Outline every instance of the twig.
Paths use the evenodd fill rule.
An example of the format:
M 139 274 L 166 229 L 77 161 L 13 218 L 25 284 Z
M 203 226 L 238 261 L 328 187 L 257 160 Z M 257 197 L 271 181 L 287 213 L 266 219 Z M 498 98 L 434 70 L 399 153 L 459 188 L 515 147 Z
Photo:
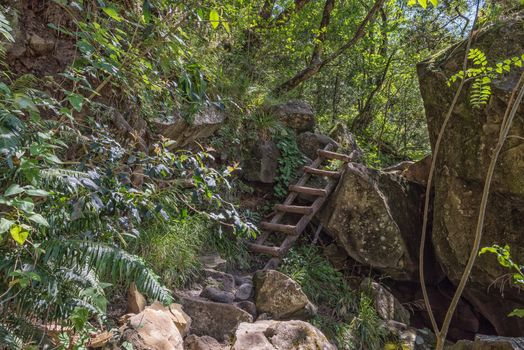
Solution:
M 451 103 L 443 122 L 436 141 L 429 173 L 425 195 L 423 222 L 421 236 L 421 240 L 419 252 L 419 275 L 422 292 L 425 304 L 432 326 L 437 338 L 440 338 L 440 331 L 435 319 L 431 306 L 425 282 L 424 263 L 425 244 L 428 221 L 431 191 L 436 164 L 437 159 L 444 132 L 450 119 L 452 113 L 465 83 L 464 79 L 462 79 Z M 465 73 L 467 69 L 468 57 L 468 53 L 470 49 L 473 37 L 473 31 L 478 17 L 478 13 L 480 4 L 480 0 L 477 0 L 473 25 L 469 34 L 465 50 L 464 58 L 462 68 Z

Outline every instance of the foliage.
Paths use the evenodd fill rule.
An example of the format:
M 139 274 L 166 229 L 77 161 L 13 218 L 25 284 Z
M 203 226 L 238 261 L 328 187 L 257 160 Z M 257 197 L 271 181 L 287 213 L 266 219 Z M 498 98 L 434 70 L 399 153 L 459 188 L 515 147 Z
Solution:
M 304 158 L 298 147 L 294 134 L 288 130 L 282 130 L 284 131 L 277 136 L 277 146 L 280 152 L 280 156 L 278 160 L 279 167 L 278 168 L 278 174 L 275 179 L 276 183 L 274 187 L 275 196 L 282 198 L 287 195 L 289 186 L 296 178 L 297 170 L 305 163 Z
M 506 245 L 502 247 L 498 245 L 494 245 L 490 247 L 485 247 L 480 250 L 479 255 L 490 253 L 495 254 L 500 265 L 510 270 L 512 273 L 511 277 L 514 284 L 519 287 L 524 287 L 524 265 L 521 265 L 513 261 L 510 251 L 510 247 Z M 524 309 L 514 309 L 508 316 L 524 317 Z
M 488 60 L 485 53 L 476 48 L 469 50 L 468 57 L 473 63 L 473 67 L 469 68 L 465 72 L 461 70 L 453 76 L 449 78 L 448 85 L 449 86 L 458 80 L 464 79 L 473 81 L 471 90 L 470 101 L 473 107 L 478 108 L 486 105 L 491 95 L 491 88 L 490 84 L 496 79 L 500 78 L 502 75 L 510 72 L 512 66 L 520 68 L 523 64 L 524 58 L 524 54 L 520 57 L 507 58 L 493 66 L 488 65 Z

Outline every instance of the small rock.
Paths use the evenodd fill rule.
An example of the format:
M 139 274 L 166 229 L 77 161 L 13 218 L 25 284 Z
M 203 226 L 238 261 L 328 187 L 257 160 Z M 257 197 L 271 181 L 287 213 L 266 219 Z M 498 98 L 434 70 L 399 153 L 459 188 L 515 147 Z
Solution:
M 255 290 L 255 302 L 258 313 L 268 313 L 275 319 L 279 320 L 288 319 L 306 319 L 312 317 L 316 312 L 316 308 L 302 291 L 300 285 L 289 277 L 275 270 L 261 270 L 256 272 L 254 276 Z
M 183 336 L 188 335 L 191 323 L 191 319 L 183 310 L 180 304 L 173 303 L 167 307 L 161 304 L 161 303 L 157 301 L 148 307 L 154 310 L 164 311 L 162 312 L 167 313 L 181 334 Z
M 111 332 L 105 331 L 95 335 L 94 337 L 89 340 L 88 347 L 95 348 L 101 348 L 107 345 L 112 338 L 113 336 Z
M 233 305 L 214 302 L 187 297 L 182 297 L 181 302 L 185 311 L 192 318 L 191 331 L 192 333 L 199 336 L 208 335 L 220 341 L 224 341 L 233 335 L 238 325 L 242 322 L 252 322 L 253 318 L 249 313 Z
M 250 275 L 240 276 L 242 275 L 234 275 L 234 278 L 236 285 L 241 285 L 247 283 L 253 283 L 252 280 L 252 276 Z
M 129 290 L 127 300 L 127 312 L 137 314 L 141 312 L 145 309 L 146 304 L 146 300 L 144 296 L 139 292 L 136 286 L 135 282 L 131 282 Z
M 242 177 L 248 181 L 255 181 L 265 183 L 274 183 L 278 173 L 278 163 L 280 156 L 280 151 L 274 141 L 270 140 L 261 140 L 252 146 L 249 152 L 250 156 L 244 163 L 242 166 Z
M 378 283 L 369 278 L 365 278 L 360 285 L 360 290 L 365 292 L 373 299 L 374 307 L 380 317 L 386 321 L 391 320 L 397 321 L 409 325 L 410 319 L 410 314 L 394 296 L 392 293 Z
M 228 292 L 234 292 L 235 282 L 234 277 L 230 274 L 212 269 L 204 269 L 205 276 L 208 280 L 208 284 L 221 289 Z
M 231 292 L 223 291 L 215 287 L 211 286 L 206 286 L 202 292 L 201 291 L 200 297 L 209 299 L 209 300 L 221 303 L 231 303 L 235 300 L 235 295 Z
M 306 322 L 294 320 L 290 321 L 282 321 L 266 320 L 253 323 L 241 323 L 235 334 L 235 341 L 231 350 L 308 350 L 312 349 L 325 350 L 334 350 L 336 349 L 318 329 Z
M 206 268 L 211 269 L 216 269 L 220 270 L 224 267 L 227 262 L 226 260 L 222 259 L 218 253 L 212 253 L 210 254 L 205 255 L 198 257 L 199 260 Z
M 524 337 L 517 338 L 507 337 L 494 336 L 482 335 L 478 334 L 473 342 L 469 341 L 462 340 L 453 345 L 445 348 L 448 350 L 520 350 L 524 349 Z
M 234 303 L 234 305 L 247 312 L 254 317 L 252 318 L 254 319 L 258 318 L 257 317 L 257 313 L 256 306 L 253 302 L 249 301 L 242 301 Z
M 140 313 L 132 316 L 123 330 L 122 336 L 124 340 L 130 342 L 134 349 L 171 350 L 183 350 L 183 339 L 181 334 L 169 315 L 169 314 L 162 310 L 156 310 L 152 308 L 147 308 Z
M 252 296 L 254 291 L 252 283 L 245 283 L 241 285 L 240 285 L 237 290 L 235 294 L 235 300 L 238 301 L 244 301 L 250 299 Z
M 31 48 L 32 49 L 37 53 L 41 55 L 42 55 L 49 52 L 53 50 L 55 44 L 53 40 L 45 39 L 41 37 L 36 34 L 32 34 L 29 40 L 29 44 Z
M 185 340 L 184 345 L 186 350 L 224 350 L 229 347 L 226 347 L 221 344 L 215 339 L 211 337 L 207 336 L 201 336 L 201 337 L 194 335 L 189 335 Z
M 297 136 L 297 144 L 300 151 L 310 159 L 316 159 L 318 149 L 323 149 L 326 145 L 331 144 L 338 146 L 338 145 L 333 139 L 328 136 L 307 131 L 302 133 Z

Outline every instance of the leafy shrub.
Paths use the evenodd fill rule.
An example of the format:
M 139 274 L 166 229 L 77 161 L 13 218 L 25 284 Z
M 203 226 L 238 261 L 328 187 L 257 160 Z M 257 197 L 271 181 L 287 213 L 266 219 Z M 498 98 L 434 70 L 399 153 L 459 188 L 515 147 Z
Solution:
M 280 157 L 278 161 L 279 166 L 278 169 L 278 174 L 275 180 L 276 182 L 274 187 L 274 191 L 277 197 L 283 198 L 287 195 L 289 186 L 297 177 L 297 171 L 304 163 L 304 158 L 298 147 L 294 133 L 284 129 L 277 137 L 277 146 L 280 151 Z

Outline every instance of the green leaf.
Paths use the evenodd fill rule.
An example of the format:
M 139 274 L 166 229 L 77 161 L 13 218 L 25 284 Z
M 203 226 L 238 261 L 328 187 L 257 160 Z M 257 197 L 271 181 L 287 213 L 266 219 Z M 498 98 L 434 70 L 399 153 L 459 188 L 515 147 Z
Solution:
M 15 225 L 17 226 L 13 226 L 10 230 L 10 233 L 12 237 L 19 245 L 23 245 L 25 242 L 28 236 L 28 231 L 24 231 L 21 226 Z
M 46 197 L 50 195 L 50 193 L 44 190 L 40 189 L 28 189 L 25 191 L 27 195 L 31 196 L 40 197 Z
M 228 22 L 226 21 L 222 21 L 222 23 L 221 21 L 222 25 L 225 29 L 227 33 L 230 33 L 230 27 Z
M 103 7 L 102 9 L 108 16 L 117 21 L 120 22 L 124 19 L 119 15 L 117 10 L 113 7 Z
M 524 317 L 524 309 L 517 309 L 513 310 L 510 314 L 507 315 L 510 316 L 522 317 L 520 318 Z
M 430 1 L 434 7 L 437 7 L 438 3 L 438 0 L 430 0 Z
M 5 194 L 3 195 L 7 197 L 12 196 L 25 192 L 25 191 L 22 187 L 17 184 L 13 184 L 9 186 L 4 193 Z
M 0 234 L 5 232 L 9 230 L 14 223 L 13 221 L 3 218 L 1 218 L 0 221 Z
M 84 97 L 80 95 L 73 93 L 69 93 L 67 99 L 68 97 L 68 100 L 76 111 L 80 112 L 82 109 L 83 104 L 84 100 Z
M 425 9 L 427 9 L 427 0 L 418 0 L 418 3 Z
M 213 28 L 215 29 L 219 26 L 220 22 L 219 15 L 217 11 L 213 9 L 213 10 L 210 11 L 209 19 Z
M 42 215 L 38 214 L 34 214 L 30 216 L 29 215 L 28 219 L 36 223 L 44 226 L 49 227 L 49 225 L 47 221 Z

